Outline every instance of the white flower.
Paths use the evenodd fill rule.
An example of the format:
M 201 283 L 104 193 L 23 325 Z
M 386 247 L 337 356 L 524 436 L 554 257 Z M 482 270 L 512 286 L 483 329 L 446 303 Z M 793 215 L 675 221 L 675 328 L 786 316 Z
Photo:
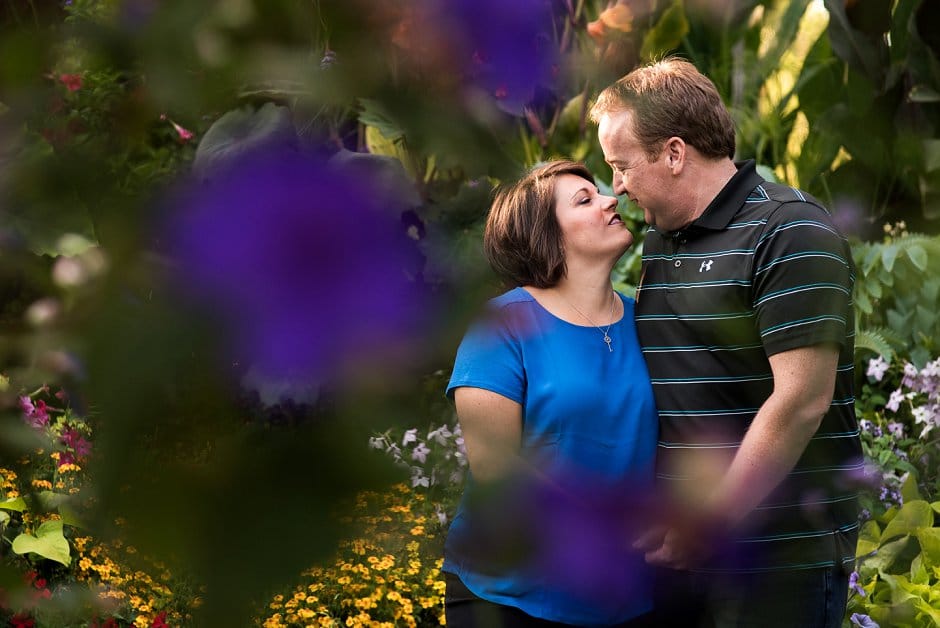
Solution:
M 900 388 L 892 392 L 887 403 L 886 402 L 885 408 L 893 412 L 897 412 L 901 403 L 905 397 Z
M 402 441 L 402 445 L 408 445 L 409 443 L 417 441 L 417 428 L 412 428 L 414 429 L 407 430 L 404 434 Z
M 369 439 L 369 446 L 374 449 L 380 450 L 385 448 L 385 442 L 384 437 L 380 436 L 376 436 Z
M 867 371 L 867 376 L 873 378 L 877 381 L 882 381 L 883 378 L 886 371 L 889 367 L 890 363 L 885 361 L 880 355 L 875 358 L 870 360 Z
M 411 456 L 413 460 L 417 460 L 423 464 L 426 462 L 427 454 L 430 453 L 430 449 L 426 445 L 424 442 L 419 442 L 415 447 L 413 451 Z

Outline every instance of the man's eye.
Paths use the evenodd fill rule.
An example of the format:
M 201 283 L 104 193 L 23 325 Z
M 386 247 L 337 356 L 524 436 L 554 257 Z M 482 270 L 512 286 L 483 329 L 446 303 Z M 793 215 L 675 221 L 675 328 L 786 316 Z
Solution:
M 578 204 L 580 205 L 587 204 L 590 202 L 590 197 L 585 197 L 578 200 Z

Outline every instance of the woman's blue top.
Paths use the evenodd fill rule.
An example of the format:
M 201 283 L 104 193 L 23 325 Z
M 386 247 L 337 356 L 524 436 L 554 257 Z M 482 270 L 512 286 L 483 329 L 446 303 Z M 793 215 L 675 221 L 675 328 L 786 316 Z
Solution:
M 530 472 L 497 489 L 478 485 L 470 477 L 446 541 L 443 570 L 456 574 L 473 594 L 492 602 L 516 607 L 533 616 L 567 624 L 602 626 L 622 622 L 652 609 L 651 570 L 629 545 L 640 531 L 653 482 L 658 423 L 649 376 L 639 347 L 634 320 L 634 300 L 620 295 L 625 315 L 608 329 L 613 351 L 609 351 L 600 328 L 570 324 L 549 313 L 525 290 L 518 287 L 490 301 L 485 316 L 472 325 L 460 345 L 447 391 L 449 397 L 458 386 L 490 390 L 521 404 L 523 419 L 521 454 Z

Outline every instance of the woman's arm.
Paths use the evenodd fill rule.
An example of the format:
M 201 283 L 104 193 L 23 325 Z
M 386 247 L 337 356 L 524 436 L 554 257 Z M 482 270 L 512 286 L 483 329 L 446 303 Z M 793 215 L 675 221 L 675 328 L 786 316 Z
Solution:
M 464 439 L 471 472 L 477 482 L 491 482 L 506 478 L 519 460 L 522 431 L 522 408 L 520 404 L 495 392 L 473 387 L 460 387 L 453 390 L 457 413 Z

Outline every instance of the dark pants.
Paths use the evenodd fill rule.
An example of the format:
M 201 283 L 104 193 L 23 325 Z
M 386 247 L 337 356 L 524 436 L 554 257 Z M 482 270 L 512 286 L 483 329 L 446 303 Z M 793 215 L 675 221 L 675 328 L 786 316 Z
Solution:
M 533 617 L 514 607 L 493 603 L 482 599 L 473 594 L 456 575 L 445 572 L 446 591 L 445 596 L 445 605 L 446 623 L 449 628 L 549 628 L 569 625 Z M 617 628 L 653 628 L 662 624 L 651 623 L 649 614 L 615 626 Z
M 656 601 L 656 624 L 663 626 L 684 626 L 695 628 L 840 628 L 844 616 L 847 598 L 848 574 L 844 568 L 838 567 L 733 575 L 699 574 L 681 571 L 661 570 L 658 574 Z

